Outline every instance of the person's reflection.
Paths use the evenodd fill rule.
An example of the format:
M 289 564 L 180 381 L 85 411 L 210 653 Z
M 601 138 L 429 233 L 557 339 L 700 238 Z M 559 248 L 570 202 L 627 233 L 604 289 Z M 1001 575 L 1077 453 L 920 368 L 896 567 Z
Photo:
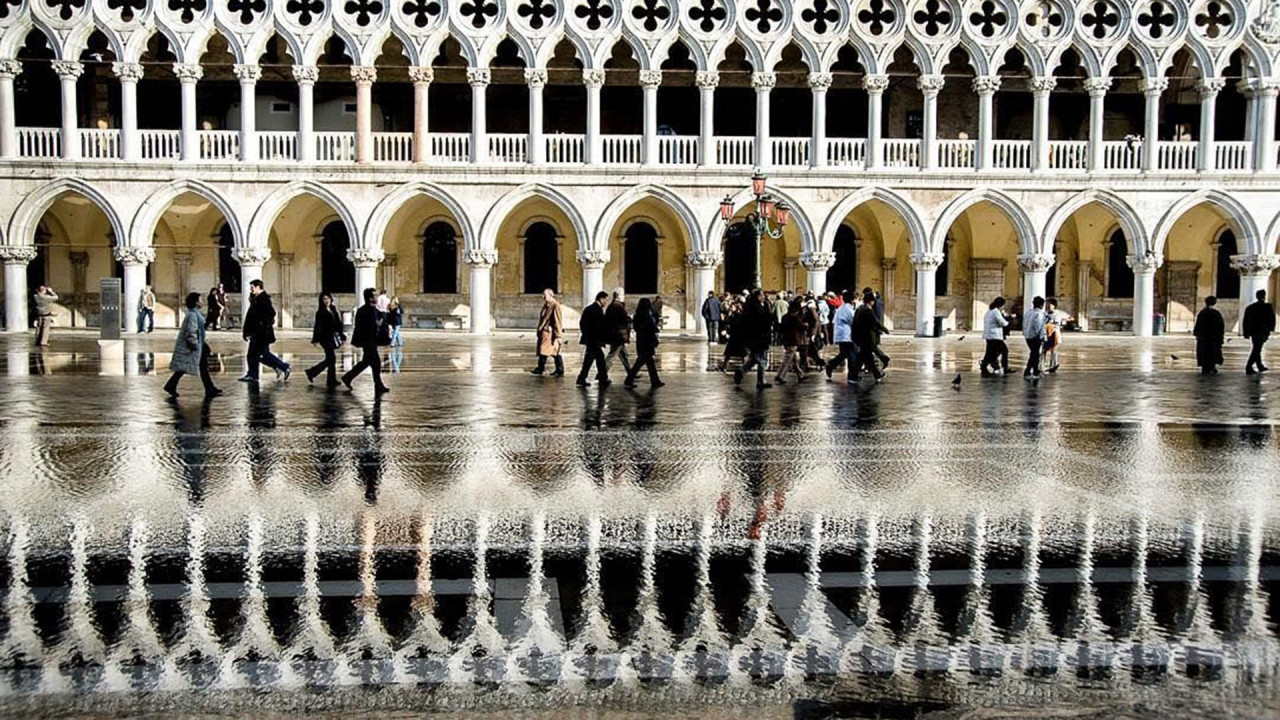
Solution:
M 782 510 L 784 498 L 776 478 L 770 478 L 771 459 L 768 440 L 764 431 L 766 422 L 767 406 L 764 395 L 760 393 L 748 394 L 741 425 L 732 443 L 736 450 L 737 476 L 741 478 L 754 507 L 754 513 L 748 529 L 748 538 L 755 539 L 759 537 L 764 524 L 768 521 L 770 513 L 769 501 L 772 496 L 772 507 L 775 512 Z M 721 512 L 728 512 L 727 497 L 721 497 Z M 732 490 L 726 488 L 726 495 Z
M 1262 383 L 1255 383 L 1249 382 L 1247 386 L 1247 398 L 1245 409 L 1251 423 L 1241 425 L 1240 430 L 1242 440 L 1255 448 L 1263 448 L 1269 444 L 1272 430 L 1268 415 Z
M 321 490 L 326 490 L 334 486 L 341 450 L 339 441 L 334 431 L 343 427 L 343 407 L 351 400 L 350 395 L 325 392 L 320 417 L 320 423 L 312 438 L 315 444 L 317 479 Z
M 656 410 L 654 395 L 654 388 L 650 387 L 647 391 L 636 396 L 635 418 L 634 425 L 637 432 L 628 435 L 634 444 L 634 464 L 636 475 L 636 481 L 640 487 L 648 488 L 652 486 L 658 464 L 659 456 L 658 440 L 652 431 L 656 424 L 655 418 Z
M 38 375 L 42 376 L 48 374 L 43 350 L 30 353 L 29 373 L 33 375 Z
M 198 408 L 190 405 L 184 406 L 174 401 L 170 403 L 174 413 L 175 436 L 179 462 L 187 488 L 189 503 L 195 507 L 201 507 L 207 492 L 208 480 L 207 464 L 209 459 L 208 436 L 210 425 L 210 413 L 213 397 L 207 395 Z
M 1024 384 L 1028 385 L 1022 408 L 1023 414 L 1024 435 L 1028 440 L 1037 441 L 1041 438 L 1042 430 L 1041 401 L 1039 380 Z
M 389 349 L 388 358 L 391 372 L 400 374 L 403 360 L 403 346 L 393 346 Z
M 139 352 L 137 355 L 137 364 L 138 370 L 137 372 L 139 376 L 144 375 L 154 374 L 155 364 L 155 354 L 152 352 Z
M 606 469 L 607 465 L 605 439 L 600 431 L 602 424 L 602 416 L 606 402 L 607 393 L 601 390 L 593 398 L 589 392 L 579 390 L 577 394 L 581 402 L 582 431 L 579 435 L 581 446 L 580 450 L 584 467 L 596 482 L 602 486 L 607 482 Z
M 983 382 L 979 386 L 983 402 L 981 410 L 981 425 L 984 430 L 1001 430 L 1004 405 L 1005 388 L 1003 383 L 997 382 L 993 383 Z
M 257 383 L 248 383 L 249 411 L 249 433 L 248 437 L 251 481 L 254 486 L 260 488 L 265 486 L 274 462 L 273 452 L 271 445 L 274 440 L 274 432 L 276 419 L 275 392 L 261 393 Z
M 878 424 L 881 409 L 880 398 L 881 385 L 875 384 L 859 385 L 853 389 L 853 394 L 856 399 L 856 427 L 861 428 L 869 428 Z
M 364 431 L 361 450 L 357 454 L 357 476 L 364 488 L 366 504 L 373 506 L 377 504 L 379 487 L 382 473 L 383 457 L 381 445 L 381 431 L 382 395 L 376 392 L 371 407 L 367 407 L 363 415 Z

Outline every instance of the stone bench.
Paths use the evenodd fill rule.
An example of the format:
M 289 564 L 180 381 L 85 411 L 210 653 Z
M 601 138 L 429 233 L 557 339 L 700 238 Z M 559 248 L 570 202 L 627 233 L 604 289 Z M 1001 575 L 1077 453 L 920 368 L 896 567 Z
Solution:
M 466 326 L 467 316 L 454 314 L 416 314 L 409 316 L 406 326 L 421 329 L 462 329 Z

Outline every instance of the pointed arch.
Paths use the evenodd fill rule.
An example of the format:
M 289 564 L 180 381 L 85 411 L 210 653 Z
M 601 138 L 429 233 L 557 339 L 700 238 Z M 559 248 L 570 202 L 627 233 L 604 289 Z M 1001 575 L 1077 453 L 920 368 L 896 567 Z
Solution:
M 837 203 L 823 224 L 820 251 L 829 251 L 832 247 L 839 227 L 853 210 L 869 201 L 878 200 L 893 209 L 902 219 L 908 231 L 909 242 L 913 253 L 926 253 L 927 234 L 923 223 L 911 204 L 905 199 L 890 190 L 880 187 L 864 187 L 848 195 Z
M 42 217 L 59 197 L 68 193 L 78 194 L 90 200 L 107 216 L 118 246 L 128 244 L 128 233 L 114 206 L 102 192 L 87 182 L 74 178 L 59 178 L 28 194 L 16 208 L 8 226 L 5 243 L 12 246 L 33 246 L 36 229 Z
M 1236 235 L 1237 242 L 1243 247 L 1242 253 L 1255 254 L 1264 252 L 1263 245 L 1255 220 L 1247 208 L 1232 195 L 1217 189 L 1204 189 L 1184 197 L 1175 203 L 1159 220 L 1152 235 L 1151 247 L 1157 256 L 1163 256 L 1168 236 L 1175 224 L 1187 211 L 1201 204 L 1207 204 L 1215 207 L 1224 214 Z
M 555 188 L 539 183 L 530 183 L 513 189 L 496 201 L 487 213 L 482 224 L 479 239 L 479 247 L 468 247 L 468 249 L 495 250 L 498 231 L 506 217 L 520 204 L 530 198 L 538 197 L 546 200 L 561 210 L 570 221 L 580 242 L 590 242 L 591 236 L 581 213 L 571 200 Z
M 791 207 L 791 218 L 800 233 L 802 253 L 817 251 L 818 239 L 808 215 L 803 208 L 790 194 L 771 185 L 768 192 L 779 200 L 785 200 Z M 718 251 L 720 243 L 725 231 L 725 222 L 721 217 L 718 207 L 703 239 L 704 244 L 700 249 Z M 749 188 L 742 188 L 731 196 L 735 209 L 740 207 L 753 198 Z
M 441 187 L 428 182 L 416 181 L 399 187 L 381 200 L 370 215 L 362 241 L 365 247 L 382 247 L 387 226 L 398 211 L 411 199 L 418 196 L 426 196 L 440 203 L 449 211 L 462 236 L 465 248 L 475 248 L 475 234 L 468 214 L 459 201 Z
M 131 245 L 141 247 L 150 246 L 157 225 L 173 201 L 183 194 L 194 194 L 210 202 L 221 214 L 229 227 L 235 247 L 244 247 L 245 239 L 239 218 L 225 198 L 215 189 L 200 181 L 189 179 L 181 179 L 170 182 L 150 194 L 135 213 L 129 236 Z
M 969 208 L 981 202 L 989 202 L 1002 210 L 1013 226 L 1018 236 L 1019 252 L 1026 254 L 1036 253 L 1037 235 L 1034 225 L 1020 205 L 1007 195 L 997 190 L 985 188 L 972 190 L 961 195 L 948 204 L 935 224 L 929 242 L 929 252 L 941 253 L 948 234 L 954 222 Z
M 1097 203 L 1112 212 L 1123 231 L 1132 252 L 1144 251 L 1149 246 L 1146 228 L 1141 219 L 1129 204 L 1115 194 L 1105 190 L 1089 189 L 1076 194 L 1058 207 L 1050 217 L 1039 240 L 1039 249 L 1033 252 L 1051 254 L 1058 236 L 1063 226 L 1076 211 L 1092 203 Z
M 262 200 L 252 218 L 247 238 L 247 247 L 267 247 L 271 229 L 283 208 L 292 200 L 301 195 L 310 194 L 327 203 L 336 213 L 346 226 L 352 247 L 361 247 L 359 228 L 350 210 L 344 201 L 330 189 L 319 183 L 308 180 L 292 181 L 279 188 Z
M 677 217 L 688 239 L 690 251 L 704 246 L 699 235 L 696 214 L 680 196 L 670 189 L 657 185 L 650 184 L 638 186 L 627 190 L 612 201 L 602 213 L 596 225 L 596 230 L 591 240 L 593 249 L 607 250 L 609 246 L 610 234 L 623 213 L 634 204 L 645 198 L 653 198 L 666 205 Z

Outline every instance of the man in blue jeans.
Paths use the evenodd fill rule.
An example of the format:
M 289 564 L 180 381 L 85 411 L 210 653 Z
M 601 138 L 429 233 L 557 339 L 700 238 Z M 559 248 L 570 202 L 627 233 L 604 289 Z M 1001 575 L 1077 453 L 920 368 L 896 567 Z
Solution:
M 722 319 L 723 307 L 713 291 L 707 293 L 708 294 L 701 309 L 701 313 L 706 325 L 707 335 L 709 344 L 717 343 L 719 339 L 719 326 Z
M 155 296 L 150 286 L 144 286 L 141 292 L 138 305 L 137 324 L 137 332 L 140 334 L 144 332 L 151 333 L 154 329 L 154 318 Z

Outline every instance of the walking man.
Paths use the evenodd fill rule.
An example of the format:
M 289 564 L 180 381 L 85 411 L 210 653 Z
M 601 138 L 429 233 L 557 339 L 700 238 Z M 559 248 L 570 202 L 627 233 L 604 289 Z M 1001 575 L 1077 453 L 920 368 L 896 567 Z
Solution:
M 631 335 L 631 318 L 627 312 L 625 302 L 625 291 L 620 287 L 613 292 L 613 300 L 606 310 L 605 316 L 609 334 L 609 342 L 610 348 L 606 360 L 606 365 L 611 367 L 614 357 L 620 357 L 624 372 L 629 373 L 631 369 L 631 365 L 627 350 Z
M 722 318 L 723 310 L 721 303 L 713 291 L 710 291 L 701 309 L 701 314 L 705 321 L 708 341 L 709 344 L 716 344 L 719 340 L 719 326 Z
M 173 398 L 178 398 L 177 386 L 183 374 L 198 374 L 203 384 L 206 397 L 215 397 L 223 393 L 214 385 L 209 370 L 208 363 L 210 352 L 206 340 L 206 322 L 200 311 L 202 298 L 199 292 L 192 292 L 187 295 L 185 302 L 187 313 L 176 341 L 171 362 L 172 375 L 163 388 Z
M 1223 363 L 1222 349 L 1225 333 L 1225 322 L 1216 307 L 1217 297 L 1210 295 L 1205 300 L 1205 306 L 1197 315 L 1192 335 L 1196 338 L 1196 361 L 1201 370 L 1202 375 L 1218 374 L 1217 366 Z
M 839 352 L 826 363 L 825 370 L 829 381 L 835 369 L 843 363 L 848 362 L 849 382 L 856 382 L 856 367 L 858 351 L 853 338 L 853 326 L 855 311 L 852 292 L 846 290 L 843 294 L 842 303 L 836 308 L 832 320 L 832 332 L 833 342 L 838 346 Z
M 348 389 L 352 390 L 352 381 L 367 368 L 371 371 L 377 397 L 390 391 L 381 379 L 381 361 L 379 346 L 382 342 L 382 328 L 386 316 L 377 308 L 378 298 L 377 291 L 373 288 L 368 288 L 363 291 L 364 304 L 356 311 L 352 336 L 352 346 L 361 349 L 361 360 L 342 376 L 341 381 Z
M 59 299 L 57 294 L 53 291 L 51 287 L 42 285 L 37 290 L 33 297 L 37 318 L 37 330 L 36 345 L 43 347 L 48 347 L 53 320 L 54 303 Z
M 877 324 L 883 328 L 883 324 L 885 311 L 883 300 L 879 294 L 873 291 L 871 287 L 867 287 L 863 289 L 863 298 L 870 294 L 873 299 L 871 306 L 873 310 Z M 880 339 L 880 334 L 877 332 L 873 349 L 874 354 L 879 360 L 883 368 L 887 368 L 890 363 L 890 357 L 879 347 Z
M 207 309 L 206 330 L 219 330 L 221 320 L 226 309 L 226 296 L 222 285 L 220 284 L 210 290 L 207 302 Z
M 740 385 L 744 375 L 754 367 L 757 372 L 757 388 L 767 388 L 772 386 L 764 380 L 768 362 L 768 356 L 773 326 L 773 318 L 762 290 L 756 288 L 748 299 L 743 312 L 742 324 L 744 329 L 744 340 L 749 358 L 735 372 L 735 384 Z
M 1046 316 L 1044 312 L 1045 299 L 1037 295 L 1032 301 L 1033 309 L 1026 313 L 1023 319 L 1023 333 L 1030 353 L 1024 373 L 1024 379 L 1040 378 L 1042 374 L 1040 369 L 1041 349 L 1046 338 Z
M 144 332 L 144 325 L 146 328 L 145 332 L 150 333 L 154 331 L 154 311 L 156 299 L 153 291 L 150 286 L 144 286 L 140 294 L 139 300 L 137 320 L 137 332 L 140 334 Z
M 609 301 L 610 295 L 602 291 L 598 293 L 594 302 L 585 308 L 580 318 L 581 344 L 586 348 L 582 367 L 575 383 L 581 388 L 589 385 L 588 376 L 593 364 L 596 368 L 596 379 L 602 389 L 612 383 L 608 380 L 608 369 L 604 354 L 604 347 L 608 342 L 608 332 L 605 315 L 605 307 Z
M 1269 368 L 1264 365 L 1262 357 L 1262 351 L 1271 333 L 1275 331 L 1276 321 L 1276 314 L 1272 305 L 1266 302 L 1266 290 L 1261 289 L 1256 292 L 1256 301 L 1247 307 L 1244 314 L 1242 324 L 1242 334 L 1251 341 L 1252 347 L 1246 366 L 1246 373 L 1251 375 L 1257 372 L 1266 372 Z
M 986 344 L 985 353 L 980 363 L 981 377 L 993 377 L 997 372 L 1006 375 L 1009 371 L 1009 352 L 1005 339 L 1009 322 L 1003 311 L 1006 302 L 1003 297 L 996 297 L 989 306 L 989 310 L 984 317 L 983 338 Z
M 624 387 L 635 388 L 638 375 L 642 369 L 647 369 L 651 388 L 657 388 L 664 385 L 659 377 L 655 362 L 656 348 L 659 343 L 660 323 L 653 303 L 647 298 L 641 298 L 637 305 L 634 321 L 634 327 L 636 338 L 637 359 L 626 376 Z
M 804 322 L 804 309 L 800 299 L 792 300 L 788 314 L 782 319 L 780 332 L 781 342 L 784 348 L 784 356 L 782 362 L 775 375 L 774 382 L 778 384 L 786 384 L 785 375 L 789 369 L 795 374 L 797 382 L 802 382 L 805 376 L 802 367 L 804 349 L 807 343 L 807 329 Z
M 544 304 L 541 310 L 536 332 L 538 361 L 536 367 L 531 372 L 535 375 L 542 375 L 545 370 L 547 358 L 553 356 L 555 369 L 552 377 L 560 377 L 564 375 L 564 365 L 561 353 L 564 331 L 561 307 L 552 289 L 544 289 Z
M 274 322 L 276 314 L 269 294 L 265 291 L 263 282 L 258 278 L 250 282 L 250 301 L 242 329 L 242 336 L 249 344 L 247 354 L 248 370 L 245 376 L 238 379 L 242 382 L 258 383 L 259 379 L 259 365 L 264 364 L 275 370 L 277 380 L 287 381 L 291 372 L 290 366 L 272 353 L 269 346 L 277 340 L 274 331 Z
M 855 311 L 852 329 L 853 340 L 858 349 L 858 365 L 850 367 L 850 383 L 860 380 L 860 373 L 864 369 L 870 372 L 878 383 L 883 380 L 884 374 L 876 365 L 876 358 L 882 356 L 877 347 L 881 335 L 889 332 L 879 321 L 876 316 L 875 305 L 876 299 L 874 293 L 868 292 L 863 295 L 862 305 Z

